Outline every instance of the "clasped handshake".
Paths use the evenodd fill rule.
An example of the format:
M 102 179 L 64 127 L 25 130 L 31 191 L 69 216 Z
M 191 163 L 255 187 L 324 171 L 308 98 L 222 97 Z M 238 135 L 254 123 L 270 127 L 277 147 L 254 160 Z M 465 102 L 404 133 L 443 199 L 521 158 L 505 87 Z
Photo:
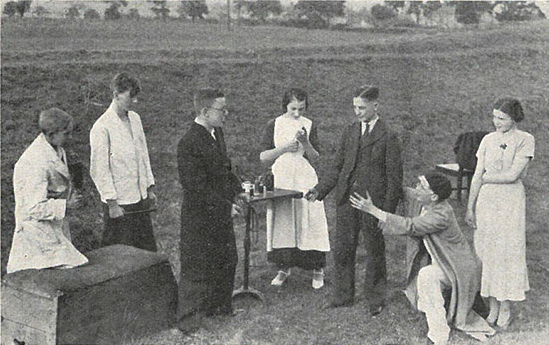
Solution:
M 369 213 L 376 208 L 371 198 L 370 194 L 366 190 L 366 198 L 355 192 L 349 197 L 350 203 L 351 201 L 351 206 L 362 211 Z M 319 192 L 315 188 L 311 188 L 305 193 L 304 198 L 311 202 L 318 200 Z

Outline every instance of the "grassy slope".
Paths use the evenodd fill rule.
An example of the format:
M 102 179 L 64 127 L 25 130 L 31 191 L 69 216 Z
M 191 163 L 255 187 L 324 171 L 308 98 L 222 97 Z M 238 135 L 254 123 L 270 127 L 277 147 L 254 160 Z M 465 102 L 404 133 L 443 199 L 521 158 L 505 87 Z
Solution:
M 224 88 L 235 111 L 226 131 L 230 155 L 249 177 L 260 173 L 255 145 L 259 139 L 262 125 L 280 112 L 280 99 L 283 89 L 290 85 L 304 86 L 311 94 L 309 117 L 319 123 L 324 155 L 316 162 L 319 172 L 327 167 L 342 129 L 352 118 L 350 96 L 356 85 L 375 82 L 382 88 L 381 110 L 385 119 L 400 133 L 404 145 L 406 182 L 435 163 L 453 160 L 452 145 L 459 132 L 478 129 L 490 129 L 490 105 L 498 95 L 513 94 L 523 98 L 528 117 L 521 127 L 537 137 L 536 163 L 532 167 L 526 182 L 529 206 L 527 215 L 528 255 L 532 290 L 527 301 L 518 305 L 519 317 L 511 331 L 494 339 L 493 344 L 536 344 L 546 340 L 549 305 L 547 270 L 549 266 L 547 244 L 544 232 L 547 227 L 548 149 L 546 141 L 548 109 L 547 90 L 549 29 L 547 25 L 527 25 L 482 31 L 383 33 L 353 33 L 272 28 L 238 28 L 229 34 L 220 27 L 148 22 L 128 30 L 116 23 L 105 26 L 95 23 L 85 26 L 63 22 L 11 21 L 2 24 L 2 273 L 5 268 L 13 224 L 12 165 L 36 135 L 35 118 L 41 109 L 56 105 L 75 116 L 79 125 L 73 150 L 87 163 L 89 152 L 86 136 L 92 124 L 105 108 L 88 102 L 108 104 L 108 83 L 112 75 L 122 68 L 140 75 L 143 90 L 137 110 L 142 115 L 160 196 L 161 211 L 155 221 L 160 248 L 169 255 L 176 273 L 178 268 L 179 189 L 175 152 L 178 140 L 192 116 L 190 111 L 192 89 L 209 84 Z M 327 312 L 319 309 L 328 296 L 328 289 L 313 293 L 307 272 L 296 272 L 286 287 L 275 291 L 267 285 L 275 271 L 265 263 L 263 238 L 261 234 L 252 254 L 254 265 L 251 277 L 254 286 L 265 292 L 270 303 L 268 308 L 255 308 L 233 320 L 213 319 L 194 339 L 183 338 L 176 332 L 169 332 L 129 343 L 172 344 L 186 343 L 311 344 L 417 343 L 426 332 L 424 317 L 411 311 L 399 290 L 403 282 L 404 246 L 401 239 L 388 239 L 389 278 L 391 287 L 389 306 L 380 318 L 372 319 L 365 315 L 359 286 L 359 303 L 356 307 Z M 84 251 L 98 246 L 101 226 L 97 197 L 91 181 L 86 179 L 88 205 L 72 218 L 76 245 Z M 328 198 L 327 205 L 330 229 L 335 227 L 333 199 Z M 361 281 L 364 253 L 360 252 L 357 282 Z M 466 342 L 460 333 L 453 338 L 456 343 Z M 238 233 L 242 237 L 242 222 L 238 221 Z M 331 260 L 329 256 L 328 279 L 331 275 Z M 463 207 L 455 206 L 461 217 Z

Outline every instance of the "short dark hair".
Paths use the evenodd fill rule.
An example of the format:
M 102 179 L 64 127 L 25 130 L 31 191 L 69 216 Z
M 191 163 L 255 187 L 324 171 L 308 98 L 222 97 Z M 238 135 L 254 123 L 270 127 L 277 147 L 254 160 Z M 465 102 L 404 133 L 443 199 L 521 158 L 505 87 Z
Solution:
M 285 113 L 287 110 L 287 105 L 292 102 L 293 99 L 296 99 L 298 102 L 305 101 L 305 107 L 307 110 L 308 106 L 308 95 L 306 91 L 302 89 L 298 88 L 291 88 L 284 92 L 282 103 L 282 108 Z
M 65 130 L 73 125 L 73 118 L 69 114 L 62 110 L 57 108 L 51 108 L 41 112 L 39 115 L 39 127 L 42 132 L 47 135 L 53 133 L 57 133 Z
M 354 96 L 356 98 L 358 97 L 363 99 L 367 101 L 373 101 L 377 99 L 378 99 L 379 93 L 379 88 L 375 86 L 369 85 L 363 85 L 356 90 Z
M 431 190 L 438 196 L 438 200 L 441 201 L 446 200 L 451 195 L 452 191 L 452 186 L 450 181 L 447 177 L 442 174 L 435 171 L 430 171 L 424 175 L 426 180 L 429 184 Z
M 139 80 L 125 72 L 120 72 L 114 76 L 111 82 L 110 87 L 113 94 L 123 93 L 129 90 L 131 97 L 135 97 L 141 90 Z
M 215 99 L 225 97 L 225 94 L 221 90 L 213 88 L 202 88 L 195 92 L 193 99 L 193 102 L 196 114 L 199 116 L 202 109 L 210 107 L 213 103 Z
M 519 100 L 513 97 L 502 97 L 497 100 L 494 104 L 494 109 L 500 110 L 508 115 L 512 118 L 514 122 L 521 122 L 524 118 L 524 114 L 522 106 Z

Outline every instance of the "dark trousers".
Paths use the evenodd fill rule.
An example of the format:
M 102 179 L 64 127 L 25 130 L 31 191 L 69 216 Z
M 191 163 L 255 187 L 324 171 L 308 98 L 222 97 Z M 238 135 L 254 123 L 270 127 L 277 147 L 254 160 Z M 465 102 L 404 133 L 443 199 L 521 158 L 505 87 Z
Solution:
M 366 270 L 364 286 L 365 296 L 370 306 L 378 307 L 384 303 L 387 280 L 387 274 L 385 252 L 385 244 L 382 232 L 377 226 L 378 220 L 364 212 L 353 209 L 349 202 L 337 207 L 337 224 L 334 244 L 335 278 L 335 289 L 334 293 L 335 301 L 339 303 L 353 302 L 355 293 L 355 273 L 356 251 L 358 244 L 359 232 L 362 231 L 366 253 Z
M 118 244 L 127 245 L 155 252 L 157 251 L 156 241 L 155 241 L 150 213 L 146 212 L 142 213 L 127 214 L 118 218 L 110 218 L 109 213 L 109 208 L 107 204 L 103 203 L 103 211 L 104 231 L 102 241 L 102 246 L 106 246 Z M 149 206 L 148 200 L 142 200 L 136 204 L 122 205 L 125 212 L 132 212 L 142 210 L 147 210 Z

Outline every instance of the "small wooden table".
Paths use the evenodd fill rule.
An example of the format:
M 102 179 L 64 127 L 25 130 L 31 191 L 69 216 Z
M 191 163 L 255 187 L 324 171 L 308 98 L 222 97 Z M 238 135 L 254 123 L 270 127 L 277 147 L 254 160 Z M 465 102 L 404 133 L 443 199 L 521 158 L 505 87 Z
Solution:
M 263 194 L 251 196 L 251 197 L 243 193 L 241 196 L 245 196 L 248 204 L 246 216 L 246 229 L 244 241 L 244 260 L 243 283 L 242 287 L 233 291 L 233 298 L 239 295 L 246 295 L 258 298 L 261 302 L 265 302 L 263 295 L 259 291 L 252 288 L 249 285 L 250 246 L 251 242 L 250 238 L 251 232 L 252 204 L 267 201 L 271 201 L 279 199 L 298 198 L 303 198 L 303 193 L 298 191 L 274 188 L 276 189 L 273 191 L 268 191 Z

